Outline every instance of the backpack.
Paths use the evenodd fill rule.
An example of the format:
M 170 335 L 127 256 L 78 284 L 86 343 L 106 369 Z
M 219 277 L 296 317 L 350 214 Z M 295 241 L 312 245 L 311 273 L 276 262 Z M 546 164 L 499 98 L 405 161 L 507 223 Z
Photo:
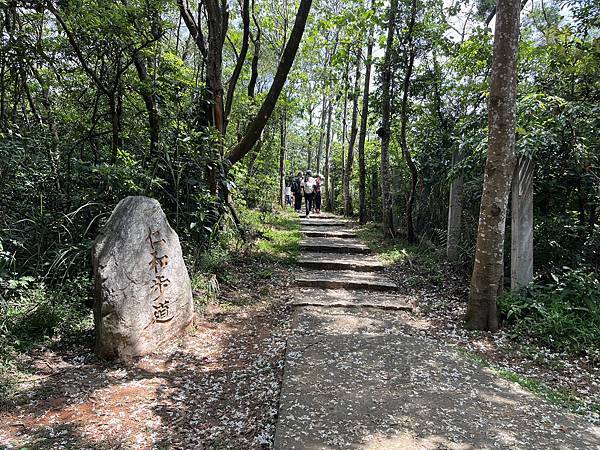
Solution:
M 309 195 L 313 193 L 315 189 L 316 184 L 315 180 L 311 177 L 311 178 L 306 179 L 304 185 L 304 190 L 305 194 L 309 194 Z M 312 182 L 309 182 L 309 180 L 312 180 Z
M 298 178 L 295 178 L 292 183 L 291 187 L 291 191 L 294 193 L 296 193 L 300 192 L 300 180 L 299 182 Z

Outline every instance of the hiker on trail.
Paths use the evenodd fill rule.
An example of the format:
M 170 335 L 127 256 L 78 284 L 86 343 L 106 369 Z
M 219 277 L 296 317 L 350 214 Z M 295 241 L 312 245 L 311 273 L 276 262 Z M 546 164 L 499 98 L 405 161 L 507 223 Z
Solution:
M 297 176 L 292 180 L 291 190 L 294 197 L 294 208 L 297 213 L 300 213 L 302 208 L 302 192 L 303 174 L 301 171 L 297 173 Z
M 292 192 L 291 181 L 289 178 L 287 182 L 286 181 L 285 192 L 285 206 L 292 205 L 293 202 L 292 197 Z
M 315 195 L 315 213 L 320 214 L 322 200 L 321 193 L 321 188 L 322 180 L 323 178 L 321 174 L 318 174 L 316 178 Z
M 316 180 L 312 176 L 312 172 L 308 169 L 302 183 L 302 188 L 305 197 L 306 217 L 309 217 L 310 213 L 314 206 L 314 201 L 316 184 Z

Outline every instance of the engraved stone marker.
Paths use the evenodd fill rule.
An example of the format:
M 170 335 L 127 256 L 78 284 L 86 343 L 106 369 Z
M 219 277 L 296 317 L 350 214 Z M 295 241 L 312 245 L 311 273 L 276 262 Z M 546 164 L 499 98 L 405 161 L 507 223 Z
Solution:
M 128 359 L 151 352 L 180 333 L 192 323 L 193 309 L 190 279 L 183 258 L 178 236 L 170 226 L 157 200 L 139 196 L 126 198 L 119 202 L 94 244 L 92 258 L 95 287 L 94 315 L 96 342 L 95 350 L 98 355 L 111 358 Z

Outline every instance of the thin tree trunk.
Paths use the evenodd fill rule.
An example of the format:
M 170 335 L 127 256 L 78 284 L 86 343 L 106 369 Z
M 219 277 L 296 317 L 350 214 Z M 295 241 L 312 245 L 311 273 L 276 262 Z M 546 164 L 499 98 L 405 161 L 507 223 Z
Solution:
M 311 169 L 312 165 L 312 158 L 313 154 L 312 145 L 312 124 L 314 107 L 313 105 L 313 109 L 309 109 L 309 124 L 307 132 L 307 141 L 308 145 L 307 152 L 307 169 Z
M 117 159 L 118 149 L 122 147 L 120 139 L 120 126 L 119 103 L 118 97 L 119 95 L 114 91 L 109 97 L 109 113 L 111 120 L 111 164 L 115 164 Z
M 375 169 L 372 170 L 371 178 L 370 199 L 371 197 L 370 212 L 370 219 L 373 221 L 377 220 L 377 216 L 376 211 L 378 205 L 378 201 L 380 197 L 379 195 L 381 191 L 380 183 L 378 177 L 379 179 L 379 171 Z
M 398 6 L 397 0 L 391 0 L 388 16 L 388 25 L 386 47 L 382 71 L 382 125 L 379 131 L 381 139 L 381 165 L 380 169 L 381 173 L 382 211 L 382 225 L 384 236 L 389 238 L 395 235 L 393 211 L 393 199 L 391 189 L 391 176 L 389 154 L 389 148 L 391 133 L 390 127 L 391 107 L 391 85 L 392 73 L 391 56 L 393 52 L 393 46 L 396 18 Z
M 150 162 L 158 153 L 158 148 L 160 132 L 160 118 L 158 108 L 158 101 L 156 97 L 156 93 L 152 87 L 152 82 L 148 74 L 146 62 L 140 53 L 136 52 L 133 57 L 134 64 L 139 78 L 142 85 L 140 90 L 140 94 L 144 102 L 148 117 L 150 144 L 149 153 L 147 159 Z
M 280 61 L 272 84 L 258 113 L 250 124 L 246 133 L 242 140 L 229 150 L 227 158 L 232 165 L 243 158 L 251 149 L 258 140 L 268 120 L 272 113 L 281 92 L 284 86 L 296 55 L 303 34 L 310 9 L 312 4 L 312 0 L 300 0 L 300 1 L 294 25 Z
M 249 0 L 243 0 L 241 5 L 242 11 L 242 16 L 243 32 L 242 45 L 236 63 L 234 70 L 231 77 L 227 92 L 225 107 L 225 119 L 224 127 L 226 129 L 231 111 L 236 86 L 244 65 L 246 58 L 249 46 L 250 21 L 249 4 Z
M 365 155 L 365 145 L 368 121 L 369 99 L 369 95 L 371 68 L 371 62 L 373 50 L 373 40 L 372 35 L 373 31 L 371 29 L 368 40 L 367 53 L 365 65 L 366 66 L 363 93 L 363 97 L 359 138 L 358 148 L 359 164 L 359 222 L 364 225 L 367 221 L 366 194 L 366 178 Z
M 6 128 L 6 95 L 7 93 L 5 77 L 6 69 L 6 64 L 5 59 L 3 54 L 2 59 L 2 64 L 0 70 L 0 129 L 5 130 Z
M 458 257 L 458 244 L 460 240 L 462 225 L 462 217 L 463 195 L 464 179 L 462 171 L 451 182 L 449 198 L 448 220 L 447 233 L 447 257 L 449 261 L 456 261 Z M 455 167 L 462 162 L 463 154 L 462 148 L 454 152 L 452 160 L 452 166 Z
M 331 194 L 332 188 L 330 184 L 330 153 L 332 137 L 331 131 L 332 119 L 333 104 L 330 100 L 329 105 L 327 123 L 326 137 L 325 152 L 324 175 L 325 181 L 325 193 L 326 207 L 329 211 L 333 211 L 333 203 L 331 200 Z
M 516 70 L 519 39 L 520 7 L 520 0 L 498 0 L 488 112 L 488 152 L 480 210 L 477 243 L 466 318 L 466 327 L 473 329 L 481 329 L 494 331 L 498 329 L 497 305 L 496 301 L 503 284 L 505 226 L 508 200 L 515 162 L 514 150 L 515 144 L 517 75 Z
M 319 143 L 317 151 L 316 162 L 316 173 L 319 174 L 321 173 L 321 164 L 323 144 L 325 133 L 325 128 L 328 106 L 326 99 L 325 90 L 325 84 L 323 87 L 323 93 L 321 114 L 321 118 L 319 130 Z
M 285 112 L 282 115 L 280 127 L 280 143 L 279 166 L 279 172 L 280 202 L 280 206 L 283 208 L 285 204 L 285 166 L 286 144 L 286 128 L 287 116 Z
M 344 88 L 343 92 L 344 98 L 343 108 L 342 125 L 341 155 L 341 163 L 342 175 L 341 179 L 342 183 L 342 193 L 344 193 L 344 185 L 346 166 L 346 154 L 345 156 L 347 141 L 347 125 L 348 93 L 350 88 L 349 85 L 349 73 L 350 69 L 349 52 L 349 47 L 347 50 L 348 52 L 344 76 Z M 345 206 L 345 199 L 344 204 Z
M 409 150 L 407 143 L 408 105 L 408 101 L 415 56 L 415 51 L 413 45 L 413 36 L 417 10 L 417 4 L 416 0 L 412 0 L 411 9 L 411 13 L 407 33 L 407 51 L 405 69 L 405 74 L 403 82 L 403 92 L 401 108 L 401 119 L 400 144 L 404 158 L 411 174 L 411 187 L 409 197 L 407 204 L 406 213 L 407 240 L 412 243 L 416 241 L 414 228 L 413 213 L 416 194 L 416 188 L 418 176 L 417 169 Z
M 221 135 L 225 133 L 225 126 L 224 91 L 222 80 L 222 60 L 223 44 L 225 36 L 225 14 L 222 10 L 218 0 L 207 0 L 205 4 L 208 20 L 208 41 L 207 64 L 206 72 L 207 84 L 212 97 L 212 123 Z
M 360 76 L 362 51 L 359 49 L 357 57 L 353 96 L 353 104 L 351 130 L 350 139 L 348 147 L 348 151 L 346 165 L 343 182 L 344 186 L 344 216 L 351 216 L 353 213 L 352 199 L 350 191 L 350 181 L 352 177 L 354 158 L 354 148 L 358 131 L 358 99 L 360 95 Z

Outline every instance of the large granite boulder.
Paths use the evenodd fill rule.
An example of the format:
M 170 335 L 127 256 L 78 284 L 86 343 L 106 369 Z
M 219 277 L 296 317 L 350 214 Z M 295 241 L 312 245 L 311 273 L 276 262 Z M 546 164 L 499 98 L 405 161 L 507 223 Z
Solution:
M 183 258 L 178 236 L 171 227 L 158 201 L 146 197 L 132 196 L 119 202 L 94 244 L 92 258 L 95 287 L 94 311 L 96 344 L 96 353 L 100 356 L 125 360 L 152 352 L 187 328 L 193 320 L 193 305 L 190 279 Z

